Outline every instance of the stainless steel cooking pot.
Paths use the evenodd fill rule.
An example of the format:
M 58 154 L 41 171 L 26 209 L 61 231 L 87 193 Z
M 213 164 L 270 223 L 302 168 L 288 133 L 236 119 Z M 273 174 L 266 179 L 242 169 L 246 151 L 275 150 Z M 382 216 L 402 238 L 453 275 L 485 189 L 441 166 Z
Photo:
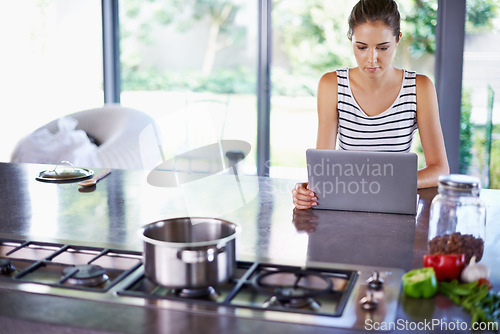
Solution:
M 143 226 L 138 232 L 143 241 L 144 249 L 143 255 L 146 276 L 156 283 L 162 286 L 176 288 L 189 288 L 193 289 L 214 286 L 228 280 L 232 275 L 236 265 L 235 254 L 235 238 L 239 229 L 236 224 L 216 218 L 187 217 L 162 220 Z

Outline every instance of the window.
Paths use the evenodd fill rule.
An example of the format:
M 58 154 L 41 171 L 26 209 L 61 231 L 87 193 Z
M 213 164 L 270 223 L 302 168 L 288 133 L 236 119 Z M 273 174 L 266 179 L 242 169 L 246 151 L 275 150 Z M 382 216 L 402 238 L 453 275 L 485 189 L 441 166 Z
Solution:
M 258 4 L 242 0 L 210 1 L 153 0 L 143 3 L 130 0 L 120 0 L 121 103 L 148 112 L 163 125 L 163 147 L 166 157 L 220 139 L 239 139 L 250 143 L 253 149 L 245 161 L 245 173 L 256 173 L 257 99 Z M 0 41 L 4 47 L 0 55 L 2 100 L 2 107 L 9 115 L 9 121 L 0 125 L 3 146 L 0 150 L 0 160 L 7 162 L 17 141 L 40 126 L 60 116 L 103 104 L 101 1 L 51 0 L 0 3 Z M 305 149 L 316 146 L 316 87 L 321 74 L 339 67 L 355 65 L 346 35 L 348 13 L 357 0 L 338 2 L 324 0 L 302 1 L 289 0 L 272 2 L 271 139 L 271 176 L 305 176 Z M 468 124 L 462 124 L 463 134 L 469 132 L 469 140 L 462 138 L 462 151 L 472 155 L 462 154 L 465 170 L 486 180 L 487 174 L 498 175 L 498 137 L 497 102 L 490 103 L 488 92 L 496 92 L 498 101 L 497 72 L 498 55 L 497 42 L 483 43 L 487 39 L 494 40 L 498 34 L 498 0 L 468 0 L 468 17 L 465 53 L 462 110 Z M 395 66 L 416 70 L 434 79 L 434 61 L 437 0 L 398 0 L 402 21 L 403 38 L 395 59 Z M 491 142 L 488 132 L 488 114 L 492 110 Z M 418 136 L 413 150 L 420 153 Z M 498 181 L 491 180 L 490 186 L 498 187 Z M 489 173 L 484 168 L 489 160 Z M 488 156 L 490 142 L 492 155 Z
M 148 113 L 157 120 L 162 136 L 162 145 L 166 159 L 185 151 L 214 143 L 221 139 L 236 139 L 248 142 L 253 148 L 244 163 L 246 173 L 255 174 L 255 159 L 257 103 L 256 99 L 257 29 L 257 4 L 249 1 L 199 1 L 158 0 L 149 2 L 121 1 L 119 10 L 122 83 L 121 103 Z
M 102 77 L 102 52 L 101 1 L 97 0 L 84 1 L 72 0 L 51 0 L 47 1 L 0 1 L 0 42 L 2 49 L 0 56 L 0 89 L 2 93 L 1 106 L 5 118 L 0 124 L 1 145 L 0 150 L 0 161 L 9 161 L 12 151 L 19 140 L 39 127 L 61 116 L 103 104 Z
M 461 153 L 461 172 L 471 174 L 481 179 L 483 187 L 500 188 L 500 105 L 498 101 L 500 96 L 500 19 L 498 15 L 500 11 L 500 4 L 496 1 L 477 1 L 467 0 L 467 19 L 464 52 L 463 81 L 462 86 Z

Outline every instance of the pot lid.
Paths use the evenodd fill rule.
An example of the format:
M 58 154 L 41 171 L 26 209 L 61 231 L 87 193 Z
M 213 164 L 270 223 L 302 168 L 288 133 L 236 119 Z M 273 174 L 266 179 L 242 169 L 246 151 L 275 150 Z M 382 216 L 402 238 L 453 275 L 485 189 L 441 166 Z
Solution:
M 55 169 L 41 171 L 36 179 L 40 181 L 51 182 L 67 182 L 78 181 L 89 178 L 95 173 L 91 170 L 82 168 L 73 167 L 69 162 L 62 162 L 53 168 Z M 68 166 L 60 166 L 64 163 L 70 164 Z

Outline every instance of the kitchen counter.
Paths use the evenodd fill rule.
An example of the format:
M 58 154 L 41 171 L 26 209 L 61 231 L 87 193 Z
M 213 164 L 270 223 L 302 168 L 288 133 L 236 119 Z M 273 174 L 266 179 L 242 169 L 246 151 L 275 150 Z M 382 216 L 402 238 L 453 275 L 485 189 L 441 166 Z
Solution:
M 260 260 L 283 264 L 303 265 L 319 262 L 352 264 L 401 268 L 405 271 L 422 266 L 422 255 L 426 253 L 429 209 L 431 201 L 438 191 L 434 188 L 420 190 L 417 216 L 318 210 L 294 210 L 291 198 L 291 190 L 297 180 L 240 176 L 239 181 L 231 174 L 214 175 L 173 187 L 158 187 L 148 184 L 148 171 L 115 170 L 94 188 L 81 189 L 74 183 L 48 183 L 35 180 L 39 172 L 54 167 L 50 165 L 0 163 L 0 190 L 2 194 L 2 214 L 0 218 L 0 237 L 142 251 L 142 243 L 137 235 L 137 229 L 144 224 L 167 218 L 187 216 L 203 216 L 223 218 L 238 224 L 243 228 L 237 239 L 237 259 L 248 261 Z M 162 332 L 162 325 L 169 324 L 169 333 L 231 333 L 262 332 L 311 333 L 354 332 L 348 330 L 228 317 L 174 310 L 141 308 L 124 305 L 112 305 L 89 301 L 0 290 L 0 319 L 3 332 L 11 333 L 32 330 L 55 333 L 79 333 L 108 332 L 147 333 Z M 415 323 L 438 318 L 448 321 L 470 321 L 470 316 L 441 296 L 428 300 L 415 300 L 401 296 L 397 314 L 398 319 Z M 500 254 L 500 226 L 497 222 L 500 215 L 500 190 L 482 190 L 481 195 L 487 206 L 487 230 L 483 260 L 492 269 L 491 282 L 497 290 L 500 286 L 500 270 L 497 259 Z

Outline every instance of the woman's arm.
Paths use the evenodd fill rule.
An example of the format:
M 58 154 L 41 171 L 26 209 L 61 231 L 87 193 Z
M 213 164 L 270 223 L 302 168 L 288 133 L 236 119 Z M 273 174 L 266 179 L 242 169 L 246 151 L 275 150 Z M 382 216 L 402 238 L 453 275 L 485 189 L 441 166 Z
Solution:
M 318 86 L 317 100 L 318 118 L 317 148 L 322 149 L 335 149 L 336 143 L 338 121 L 337 102 L 337 77 L 336 72 L 330 72 L 323 75 Z M 317 198 L 314 193 L 308 189 L 308 182 L 303 183 L 298 183 L 292 191 L 293 203 L 297 209 L 308 209 L 316 205 Z
M 338 118 L 337 104 L 338 100 L 337 95 L 338 90 L 337 81 L 337 76 L 336 72 L 330 72 L 325 74 L 324 74 L 320 80 L 318 87 L 317 101 L 318 123 L 317 143 L 315 148 L 322 149 L 335 149 L 337 136 Z
M 431 80 L 426 75 L 417 75 L 416 83 L 417 87 L 417 122 L 419 130 L 421 142 L 426 162 L 426 167 L 418 171 L 418 188 L 437 187 L 439 175 L 449 174 L 449 169 L 439 116 L 439 112 L 437 98 L 435 88 Z

